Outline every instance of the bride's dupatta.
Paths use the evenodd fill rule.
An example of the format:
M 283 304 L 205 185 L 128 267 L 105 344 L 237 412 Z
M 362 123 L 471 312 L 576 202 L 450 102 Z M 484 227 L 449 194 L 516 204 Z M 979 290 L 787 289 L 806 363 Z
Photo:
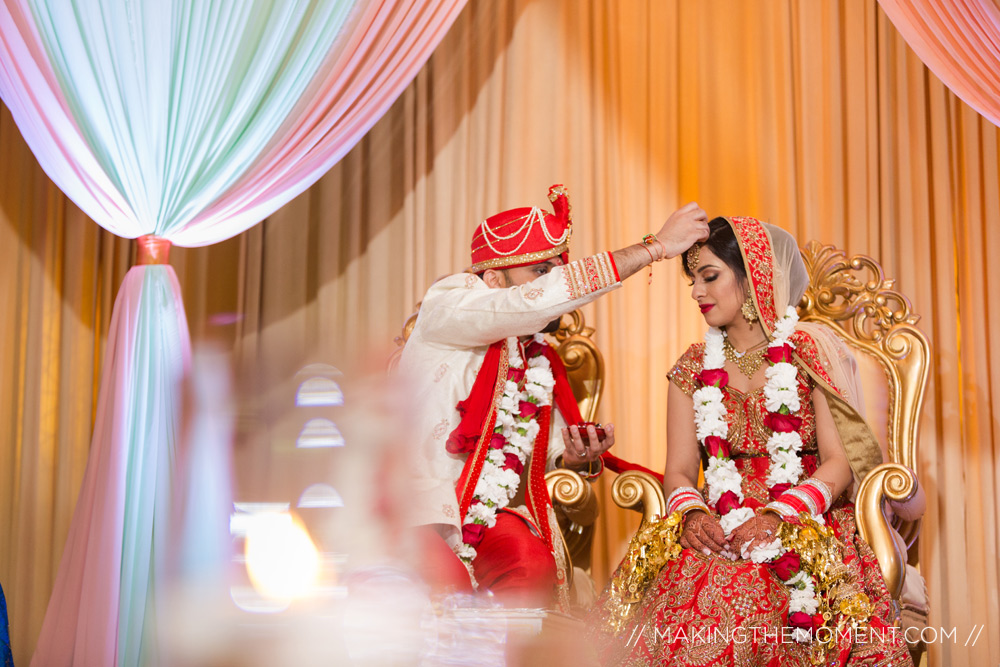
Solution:
M 795 361 L 816 383 L 824 392 L 840 438 L 840 443 L 851 465 L 855 481 L 854 490 L 868 472 L 883 461 L 883 449 L 864 418 L 862 389 L 856 361 L 841 338 L 826 325 L 800 321 L 790 340 L 795 349 Z M 743 258 L 751 288 L 750 292 L 768 339 L 773 339 L 775 323 L 788 307 L 797 305 L 808 286 L 808 274 L 794 238 L 784 230 L 749 217 L 734 217 L 727 219 L 734 229 Z

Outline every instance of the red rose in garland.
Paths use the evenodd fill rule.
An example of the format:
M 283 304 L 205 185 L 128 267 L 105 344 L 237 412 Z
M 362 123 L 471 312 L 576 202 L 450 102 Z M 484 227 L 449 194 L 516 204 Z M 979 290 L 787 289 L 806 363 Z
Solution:
M 786 581 L 796 574 L 801 569 L 801 560 L 799 554 L 793 551 L 788 551 L 767 565 L 769 566 L 782 581 Z
M 727 372 L 722 369 L 703 369 L 699 375 L 698 378 L 703 385 L 708 386 L 714 385 L 724 389 L 727 386 L 729 377 Z
M 716 436 L 708 436 L 705 440 L 705 446 L 710 456 L 728 458 L 731 454 L 731 448 L 730 444 L 726 439 Z
M 771 412 L 765 418 L 765 425 L 775 432 L 784 433 L 797 432 L 801 426 L 803 420 L 797 416 Z

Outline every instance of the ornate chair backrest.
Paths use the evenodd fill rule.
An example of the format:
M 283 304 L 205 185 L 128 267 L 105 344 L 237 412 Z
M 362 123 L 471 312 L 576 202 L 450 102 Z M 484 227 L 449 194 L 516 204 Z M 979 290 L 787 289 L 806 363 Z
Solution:
M 914 326 L 920 317 L 913 313 L 909 299 L 894 288 L 895 280 L 886 278 L 882 267 L 873 258 L 863 255 L 847 256 L 845 251 L 810 240 L 801 251 L 810 279 L 809 286 L 799 305 L 800 318 L 804 321 L 821 322 L 833 327 L 850 346 L 858 362 L 864 393 L 865 417 L 879 438 L 887 447 L 891 461 L 916 471 L 916 452 L 919 418 L 929 371 L 929 346 L 926 337 Z M 898 525 L 901 536 L 909 545 L 916 538 L 918 525 Z
M 579 406 L 584 421 L 594 421 L 599 407 L 603 389 L 605 370 L 603 355 L 592 340 L 595 328 L 587 326 L 581 310 L 575 310 L 563 317 L 559 328 L 553 335 L 556 345 L 556 350 L 565 365 L 569 381 Z

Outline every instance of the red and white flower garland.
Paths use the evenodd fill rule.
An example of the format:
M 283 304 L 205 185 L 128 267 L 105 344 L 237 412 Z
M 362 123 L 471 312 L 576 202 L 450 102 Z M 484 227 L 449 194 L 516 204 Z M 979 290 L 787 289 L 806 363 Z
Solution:
M 754 508 L 744 506 L 741 475 L 730 455 L 732 446 L 726 439 L 729 429 L 722 390 L 728 383 L 728 374 L 724 369 L 724 333 L 713 326 L 706 334 L 703 370 L 699 377 L 702 385 L 693 395 L 697 437 L 710 456 L 705 472 L 709 504 L 718 511 L 722 528 L 727 536 L 755 515 Z M 794 347 L 789 340 L 799 319 L 795 309 L 789 306 L 784 317 L 778 321 L 766 355 L 771 365 L 766 369 L 765 404 L 769 412 L 765 423 L 773 431 L 766 444 L 770 459 L 767 482 L 771 496 L 776 498 L 797 483 L 803 471 L 799 453 L 803 444 L 799 431 L 802 420 L 794 415 L 800 408 L 797 384 L 797 369 L 791 362 Z M 779 575 L 790 589 L 789 617 L 797 621 L 803 615 L 813 616 L 819 605 L 812 577 L 801 568 L 797 554 L 786 551 L 779 538 L 771 542 L 756 546 L 740 555 L 757 563 L 769 563 L 780 568 Z M 798 626 L 794 633 L 796 641 L 807 643 L 813 640 L 810 630 Z M 821 513 L 812 517 L 822 524 Z
M 477 553 L 476 548 L 482 540 L 486 529 L 495 526 L 498 511 L 506 507 L 517 492 L 524 467 L 527 463 L 540 428 L 536 418 L 539 407 L 550 405 L 555 382 L 548 359 L 540 352 L 528 359 L 526 368 L 518 337 L 507 338 L 508 354 L 508 375 L 498 409 L 495 427 L 489 444 L 490 448 L 474 491 L 473 499 L 463 523 L 462 541 L 456 545 L 455 552 L 472 574 L 472 563 Z M 535 334 L 534 341 L 541 345 L 547 344 L 542 334 Z

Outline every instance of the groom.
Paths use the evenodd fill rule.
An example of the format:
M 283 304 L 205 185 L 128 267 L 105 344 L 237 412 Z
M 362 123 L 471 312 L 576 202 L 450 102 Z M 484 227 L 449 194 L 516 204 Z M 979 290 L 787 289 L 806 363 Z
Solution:
M 601 456 L 614 442 L 614 428 L 609 424 L 602 438 L 592 425 L 582 431 L 576 426 L 581 420 L 560 359 L 538 333 L 556 330 L 561 316 L 620 286 L 621 281 L 656 261 L 677 256 L 708 235 L 707 216 L 694 202 L 673 213 L 658 231 L 632 246 L 571 261 L 568 254 L 572 225 L 569 202 L 563 186 L 551 186 L 549 194 L 554 213 L 531 207 L 508 210 L 484 220 L 473 233 L 471 265 L 466 272 L 440 279 L 427 291 L 399 365 L 417 384 L 416 391 L 423 401 L 415 431 L 413 522 L 420 525 L 424 552 L 440 552 L 424 575 L 440 587 L 487 589 L 508 606 L 552 607 L 554 593 L 562 607 L 566 602 L 566 569 L 558 530 L 544 482 L 545 471 L 563 466 L 593 477 L 601 472 Z

